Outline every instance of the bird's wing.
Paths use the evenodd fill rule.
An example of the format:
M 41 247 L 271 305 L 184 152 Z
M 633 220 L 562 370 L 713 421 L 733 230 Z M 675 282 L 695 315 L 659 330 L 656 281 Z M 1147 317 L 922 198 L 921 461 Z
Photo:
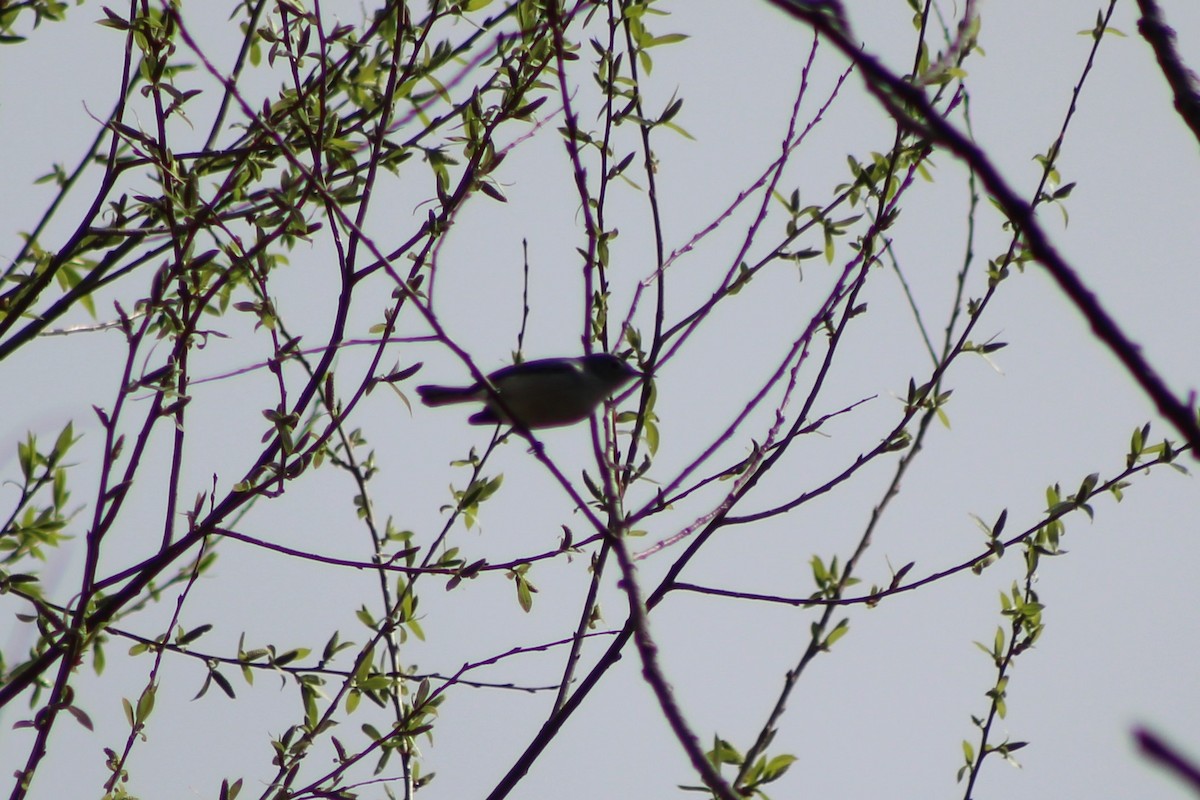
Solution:
M 525 362 L 508 366 L 490 374 L 489 379 L 494 383 L 500 382 L 515 373 L 545 375 L 545 376 L 558 374 L 565 375 L 579 373 L 581 368 L 576 359 L 550 358 Z

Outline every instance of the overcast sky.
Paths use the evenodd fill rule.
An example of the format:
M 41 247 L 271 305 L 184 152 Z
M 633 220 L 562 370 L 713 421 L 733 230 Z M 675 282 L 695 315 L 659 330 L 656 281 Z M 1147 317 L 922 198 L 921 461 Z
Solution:
M 994 739 L 1028 740 L 1017 770 L 989 760 L 976 796 L 1181 798 L 1187 793 L 1133 753 L 1130 726 L 1147 723 L 1200 757 L 1195 519 L 1200 495 L 1195 479 L 1164 469 L 1138 479 L 1121 504 L 1098 498 L 1095 521 L 1070 517 L 1062 557 L 1044 561 L 1038 585 L 1048 629 L 1010 676 L 1007 716 Z M 1038 266 L 1006 283 L 978 335 L 1010 343 L 991 360 L 963 359 L 950 373 L 949 428 L 936 426 L 862 565 L 864 588 L 912 560 L 917 578 L 977 555 L 984 542 L 971 514 L 990 520 L 1007 507 L 1011 531 L 1037 522 L 1051 483 L 1070 493 L 1087 474 L 1120 471 L 1132 429 L 1153 420 L 1156 437 L 1178 438 Z M 806 673 L 771 751 L 800 758 L 772 797 L 960 797 L 954 778 L 995 674 L 973 641 L 990 642 L 1000 617 L 998 595 L 1024 574 L 1016 550 L 980 577 L 965 572 L 877 606 L 847 610 L 852 631 Z M 1128 37 L 1104 40 L 1058 165 L 1064 183 L 1077 183 L 1065 207 L 1039 214 L 1057 246 L 1180 397 L 1196 387 L 1200 158 L 1136 25 L 1136 5 L 1120 2 L 1112 23 Z M 663 2 L 672 15 L 647 20 L 655 33 L 687 32 L 686 42 L 656 49 L 646 91 L 649 109 L 685 98 L 678 122 L 692 139 L 659 130 L 655 143 L 667 252 L 683 247 L 777 156 L 812 34 L 762 3 Z M 530 357 L 578 353 L 581 330 L 577 249 L 585 242 L 556 120 L 514 149 L 499 176 L 508 204 L 469 203 L 439 255 L 438 316 L 483 370 L 508 363 L 520 328 L 522 240 L 529 241 L 532 309 L 525 349 Z M 53 194 L 31 183 L 55 162 L 72 165 L 113 102 L 122 36 L 96 24 L 102 6 L 88 2 L 0 51 L 0 256 L 10 258 Z M 1011 184 L 1030 195 L 1090 51 L 1096 5 L 1079 0 L 984 2 L 979 54 L 966 64 L 974 135 Z M 701 452 L 764 380 L 835 271 L 853 255 L 843 244 L 835 260 L 765 273 L 683 348 L 658 377 L 662 443 L 651 478 L 665 482 Z M 746 749 L 804 647 L 813 611 L 676 594 L 651 616 L 666 672 L 702 742 L 717 734 Z M 261 674 L 252 689 L 230 670 L 240 698 L 233 704 L 216 692 L 192 702 L 205 673 L 199 664 L 167 658 L 156 716 L 130 765 L 139 797 L 215 797 L 220 776 L 244 776 L 254 797 L 270 772 L 268 738 L 297 720 L 296 690 Z M 358 605 L 378 602 L 374 576 L 280 557 L 225 541 L 217 568 L 189 597 L 185 627 L 217 619 L 204 649 L 233 654 L 238 643 L 320 647 L 336 628 L 359 642 Z M 852 331 L 816 416 L 868 401 L 803 444 L 743 514 L 827 482 L 894 424 L 908 381 L 931 368 L 894 274 L 882 270 L 863 294 L 870 311 Z M 696 780 L 643 681 L 631 649 L 512 796 L 592 798 L 662 796 Z M 450 674 L 465 662 L 571 635 L 588 579 L 588 555 L 537 566 L 529 575 L 540 590 L 528 615 L 516 606 L 511 582 L 494 573 L 449 594 L 430 584 L 421 598 L 428 640 L 409 651 L 421 670 Z M 91 404 L 111 404 L 124 347 L 114 332 L 41 340 L 0 364 L 5 414 L 0 430 L 0 477 L 16 477 L 15 445 L 30 429 L 49 439 L 71 418 L 80 432 L 77 501 L 87 502 L 102 442 Z M 847 488 L 768 524 L 729 528 L 686 570 L 688 582 L 800 597 L 813 591 L 809 558 L 847 557 L 891 475 L 895 460 L 876 464 Z M 448 464 L 489 439 L 457 409 L 412 408 L 379 390 L 358 411 L 379 463 L 375 513 L 431 537 L 465 472 Z M 422 796 L 461 799 L 486 795 L 538 728 L 552 695 L 461 689 L 444 704 L 424 765 L 439 775 Z M 889 235 L 917 302 L 940 337 L 965 244 L 966 173 L 948 154 L 937 153 Z M 454 533 L 465 553 L 494 562 L 554 549 L 563 524 L 586 529 L 559 486 L 520 444 L 500 450 L 488 474 L 504 472 L 504 490 L 484 508 L 478 529 Z M 114 641 L 102 680 L 82 669 L 80 703 L 98 724 L 95 734 L 63 721 L 31 797 L 100 796 L 104 753 L 127 735 L 119 700 L 142 691 L 149 659 L 125 659 L 126 642 Z M 272 378 L 263 371 L 197 387 L 183 496 L 237 479 L 263 432 L 259 394 Z M 326 469 L 243 520 L 248 533 L 301 549 L 360 560 L 369 557 L 346 480 Z M 848 179 L 846 160 L 889 150 L 895 132 L 852 75 L 780 184 L 822 204 Z M 320 238 L 291 252 L 278 303 L 316 345 L 326 331 L 335 284 L 330 243 Z M 615 317 L 655 265 L 643 194 L 626 186 L 613 200 Z M 667 316 L 677 320 L 704 298 L 735 254 L 749 218 L 737 218 L 676 263 Z M 848 2 L 854 34 L 896 71 L 907 72 L 915 44 L 906 2 Z M 426 217 L 429 186 L 384 175 L 368 230 L 391 247 Z M 565 657 L 561 650 L 504 660 L 480 679 L 553 685 Z M 215 340 L 196 360 L 201 378 L 267 357 L 261 340 Z M 545 434 L 548 452 L 573 481 L 594 459 L 585 426 Z M 390 356 L 402 364 L 425 361 L 422 381 L 465 381 L 467 370 L 440 347 L 405 344 Z M 117 537 L 139 554 L 163 513 L 152 486 L 144 485 Z M 1200 64 L 1200 6 L 1189 0 L 1162 3 L 1193 66 Z M 0 711 L 0 774 L 10 775 L 27 757 L 29 733 L 11 731 L 22 705 Z M 11 666 L 32 642 L 13 615 L 29 608 L 4 595 L 0 643 Z M 807 122 L 847 65 L 824 47 L 812 74 Z M 229 3 L 184 7 L 198 34 L 218 48 Z M 996 257 L 1008 241 L 993 210 L 983 210 L 976 230 L 976 258 Z M 646 546 L 671 534 L 706 509 L 703 499 L 647 526 Z M 81 564 L 78 541 L 49 560 L 65 602 Z M 387 305 L 388 287 L 380 275 L 377 303 L 356 306 L 350 335 L 365 336 Z M 601 595 L 608 627 L 624 620 L 614 568 Z M 706 474 L 748 452 L 750 430 L 721 449 Z M 153 637 L 170 614 L 169 601 L 138 618 L 137 631 Z M 678 553 L 671 548 L 640 563 L 650 587 Z M 323 3 L 326 15 L 357 23 L 358 3 Z M 75 204 L 42 240 L 48 250 L 63 240 Z M 367 354 L 346 351 L 338 375 L 363 369 Z M 647 484 L 630 497 L 634 507 L 654 496 Z M 203 138 L 209 120 L 197 112 L 194 137 Z M 0 517 L 15 493 L 0 487 Z M 983 292 L 980 263 L 968 294 Z M 97 306 L 108 320 L 115 291 Z M 109 570 L 132 561 L 116 551 Z

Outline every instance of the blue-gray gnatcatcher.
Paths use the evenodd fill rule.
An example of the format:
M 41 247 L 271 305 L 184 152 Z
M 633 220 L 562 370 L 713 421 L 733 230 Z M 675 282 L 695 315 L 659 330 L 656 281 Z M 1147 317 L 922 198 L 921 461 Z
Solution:
M 616 356 L 605 354 L 593 354 L 574 358 L 550 358 L 512 365 L 491 373 L 487 378 L 500 398 L 500 403 L 481 382 L 464 388 L 430 385 L 418 386 L 416 390 L 426 406 L 435 406 L 472 401 L 484 403 L 484 409 L 468 418 L 471 424 L 513 423 L 509 413 L 528 429 L 544 428 L 569 425 L 588 418 L 597 405 L 631 380 L 641 377 L 641 373 Z

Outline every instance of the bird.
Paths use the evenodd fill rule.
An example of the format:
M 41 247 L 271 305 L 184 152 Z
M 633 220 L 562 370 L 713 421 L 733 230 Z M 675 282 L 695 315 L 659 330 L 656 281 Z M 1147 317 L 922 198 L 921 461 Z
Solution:
M 483 382 L 464 387 L 429 385 L 418 386 L 416 390 L 424 404 L 431 407 L 467 402 L 483 402 L 484 408 L 470 417 L 469 422 L 474 425 L 505 424 L 518 425 L 530 430 L 571 425 L 588 418 L 599 404 L 629 382 L 643 376 L 641 372 L 614 355 L 600 353 L 578 357 L 541 359 L 507 366 L 488 375 L 488 381 L 495 390 L 494 395 Z

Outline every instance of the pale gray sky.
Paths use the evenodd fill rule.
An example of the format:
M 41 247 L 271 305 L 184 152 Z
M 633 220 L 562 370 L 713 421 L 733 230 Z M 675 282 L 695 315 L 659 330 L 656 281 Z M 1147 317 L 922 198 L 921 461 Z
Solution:
M 1029 741 L 1018 770 L 987 763 L 976 796 L 1178 798 L 1186 793 L 1133 754 L 1128 729 L 1146 722 L 1200 756 L 1200 696 L 1195 692 L 1198 483 L 1162 469 L 1131 486 L 1123 503 L 1097 498 L 1095 523 L 1071 516 L 1061 558 L 1043 561 L 1039 585 L 1048 626 L 1036 649 L 1017 661 L 998 737 Z M 1009 343 L 993 360 L 964 359 L 949 374 L 951 429 L 936 427 L 861 568 L 865 587 L 912 560 L 916 578 L 976 555 L 983 540 L 970 514 L 990 520 L 1007 507 L 1011 532 L 1037 521 L 1050 482 L 1071 493 L 1085 474 L 1120 470 L 1132 428 L 1154 419 L 1156 436 L 1175 436 L 1040 268 L 1010 279 L 978 330 Z M 971 642 L 989 642 L 1000 619 L 997 595 L 1023 574 L 1017 550 L 979 577 L 964 573 L 870 609 L 848 609 L 852 631 L 806 673 L 771 751 L 800 757 L 772 797 L 956 797 L 962 738 L 975 739 L 969 715 L 984 713 L 993 667 Z M 1179 394 L 1198 385 L 1195 304 L 1200 295 L 1197 146 L 1177 117 L 1148 46 L 1137 36 L 1135 4 L 1120 3 L 1113 23 L 1129 37 L 1105 40 L 1059 163 L 1063 182 L 1075 182 L 1067 225 L 1055 208 L 1040 213 L 1057 246 Z M 695 139 L 655 133 L 667 251 L 683 246 L 775 157 L 812 35 L 763 3 L 664 3 L 673 15 L 648 21 L 655 33 L 688 32 L 686 43 L 655 49 L 647 106 L 661 109 L 675 92 L 686 100 L 678 121 Z M 470 203 L 440 254 L 438 311 L 448 330 L 486 370 L 508 362 L 520 322 L 521 240 L 529 239 L 532 285 L 529 356 L 577 352 L 581 318 L 575 251 L 584 238 L 555 121 L 514 151 L 498 176 L 510 203 Z M 9 221 L 0 250 L 8 258 L 51 195 L 30 182 L 56 160 L 71 164 L 111 104 L 122 37 L 95 24 L 101 5 L 88 2 L 0 56 L 0 217 Z M 1014 186 L 1032 193 L 1041 154 L 1054 139 L 1087 55 L 1097 6 L 1076 0 L 983 3 L 982 56 L 967 63 L 975 135 Z M 665 367 L 658 381 L 662 442 L 652 475 L 665 482 L 709 444 L 765 377 L 848 251 L 842 246 L 832 267 L 818 259 L 763 274 Z M 690 722 L 707 744 L 715 732 L 745 750 L 802 650 L 814 612 L 679 594 L 651 616 L 665 668 Z M 228 669 L 240 697 L 232 704 L 216 691 L 193 703 L 204 672 L 193 662 L 167 658 L 156 714 L 130 765 L 140 797 L 215 796 L 220 776 L 244 777 L 252 797 L 270 773 L 268 740 L 297 719 L 297 692 L 260 673 L 252 690 Z M 250 645 L 320 646 L 336 628 L 361 642 L 354 610 L 378 599 L 373 576 L 294 561 L 226 541 L 217 569 L 194 590 L 184 625 L 220 620 L 202 649 L 232 653 L 243 630 Z M 631 649 L 512 796 L 590 799 L 665 795 L 696 780 L 643 682 Z M 893 275 L 881 271 L 865 291 L 870 311 L 853 329 L 818 415 L 870 396 L 876 398 L 799 447 L 743 513 L 828 481 L 894 424 L 908 380 L 930 367 Z M 799 597 L 813 591 L 808 559 L 848 553 L 892 472 L 889 460 L 797 514 L 722 532 L 684 574 L 693 583 Z M 537 565 L 530 576 L 540 590 L 528 615 L 515 606 L 511 582 L 494 573 L 449 594 L 429 585 L 421 597 L 428 642 L 411 650 L 422 671 L 452 672 L 463 663 L 570 634 L 586 586 L 588 558 Z M 0 365 L 3 385 L 31 387 L 6 399 L 0 451 L 3 478 L 15 475 L 14 445 L 30 428 L 49 438 L 70 417 L 85 435 L 76 454 L 79 502 L 97 468 L 100 434 L 89 405 L 111 403 L 122 342 L 112 333 L 43 340 Z M 448 486 L 466 477 L 447 463 L 488 440 L 455 409 L 408 408 L 381 389 L 358 410 L 380 464 L 375 510 L 424 535 L 439 526 Z M 552 695 L 461 689 L 445 703 L 424 764 L 439 774 L 422 797 L 464 798 L 484 796 L 537 730 Z M 939 335 L 964 247 L 964 169 L 946 154 L 934 156 L 934 183 L 916 183 L 891 234 L 905 274 Z M 484 507 L 479 530 L 454 534 L 465 552 L 495 562 L 554 548 L 563 523 L 585 529 L 562 490 L 519 444 L 498 453 L 489 473 L 505 472 L 505 490 Z M 124 659 L 125 644 L 114 640 L 103 680 L 83 677 L 79 702 L 98 724 L 95 735 L 63 723 L 31 797 L 99 796 L 105 747 L 118 747 L 126 732 L 119 698 L 141 692 L 149 659 Z M 268 374 L 196 386 L 184 495 L 237 479 L 263 429 L 257 395 Z M 323 554 L 365 559 L 367 543 L 354 517 L 348 481 L 326 469 L 242 521 L 247 533 Z M 781 184 L 820 204 L 847 178 L 846 157 L 887 151 L 893 132 L 853 75 Z M 328 239 L 294 251 L 278 297 L 286 315 L 310 323 L 306 344 L 319 343 L 334 299 Z M 651 271 L 653 251 L 641 194 L 629 189 L 614 200 L 616 308 Z M 678 317 L 710 292 L 750 219 L 744 214 L 678 262 L 667 312 Z M 903 72 L 914 48 L 906 2 L 848 3 L 863 46 Z M 425 216 L 428 183 L 385 177 L 369 230 L 387 245 Z M 137 553 L 162 526 L 154 485 L 138 484 L 131 516 L 115 535 Z M 198 358 L 198 374 L 214 374 L 265 358 L 264 342 L 215 341 Z M 563 653 L 508 659 L 479 678 L 554 684 Z M 549 453 L 574 480 L 593 458 L 584 427 L 546 434 Z M 1200 65 L 1200 7 L 1188 0 L 1163 2 L 1185 57 Z M 464 368 L 434 346 L 395 348 L 401 364 L 424 359 L 428 381 L 463 380 Z M 0 775 L 25 761 L 29 734 L 10 730 L 22 708 L 0 715 Z M 809 112 L 826 97 L 845 62 L 825 50 L 813 75 Z M 206 42 L 219 43 L 228 5 L 185 9 Z M 703 498 L 649 524 L 648 545 L 708 509 Z M 1006 240 L 991 211 L 983 212 L 975 249 L 980 260 L 1000 253 Z M 356 306 L 353 333 L 364 337 L 388 301 L 383 280 L 374 306 Z M 613 566 L 603 600 L 610 626 L 624 618 Z M 365 366 L 366 350 L 343 353 L 338 374 L 349 382 Z M 671 549 L 641 563 L 649 587 L 676 556 Z M 0 636 L 11 663 L 30 642 L 17 627 Z M 713 467 L 746 454 L 750 432 L 723 447 Z M 78 571 L 78 545 L 51 563 L 69 581 Z M 151 636 L 170 611 L 166 603 L 137 622 Z M 60 241 L 72 218 L 68 210 L 44 244 Z M 3 596 L 3 619 L 27 609 Z M 345 719 L 346 739 L 357 740 L 359 717 Z M 343 3 L 341 18 L 356 22 L 360 6 Z M 193 112 L 199 138 L 208 120 Z

